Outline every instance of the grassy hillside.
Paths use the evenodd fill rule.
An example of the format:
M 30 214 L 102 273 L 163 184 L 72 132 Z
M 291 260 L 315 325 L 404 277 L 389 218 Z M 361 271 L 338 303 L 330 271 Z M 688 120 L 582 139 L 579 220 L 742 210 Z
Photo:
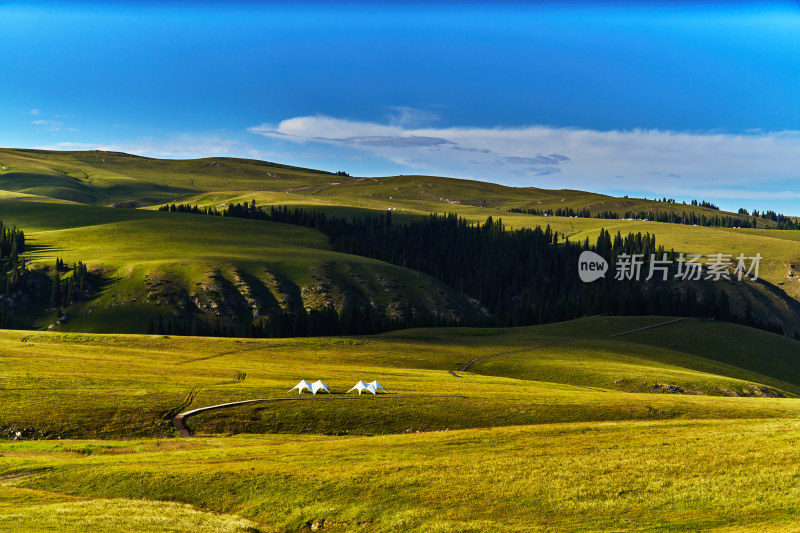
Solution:
M 797 243 L 799 232 L 778 230 L 755 230 L 701 227 L 689 227 L 681 225 L 653 222 L 604 220 L 507 214 L 502 219 L 513 227 L 531 227 L 547 224 L 573 241 L 594 240 L 601 226 L 613 233 L 638 232 L 656 234 L 658 244 L 677 251 L 707 255 L 718 252 L 728 253 L 735 256 L 742 252 L 747 256 L 762 255 L 759 277 L 778 287 L 789 296 L 796 299 L 800 297 L 800 278 L 796 272 L 800 262 L 800 247 Z
M 66 318 L 55 329 L 81 331 L 146 332 L 152 316 L 177 316 L 185 320 L 195 317 L 208 321 L 219 319 L 234 325 L 285 310 L 292 311 L 333 305 L 340 309 L 346 302 L 379 310 L 395 317 L 408 313 L 458 317 L 475 315 L 481 311 L 466 297 L 428 276 L 373 260 L 329 251 L 324 235 L 312 230 L 281 224 L 212 217 L 201 219 L 192 216 L 137 210 L 39 202 L 9 202 L 0 206 L 1 220 L 25 229 L 31 252 L 26 255 L 33 268 L 50 266 L 58 256 L 68 263 L 83 261 L 95 275 L 93 295 L 64 310 Z M 36 326 L 45 327 L 56 319 L 55 311 L 43 311 Z
M 418 329 L 367 337 L 254 340 L 211 339 L 190 337 L 134 336 L 7 332 L 0 336 L 1 357 L 0 426 L 28 427 L 63 437 L 159 436 L 172 434 L 171 419 L 192 390 L 198 390 L 191 407 L 255 398 L 288 397 L 287 390 L 301 379 L 323 379 L 335 394 L 301 401 L 255 404 L 201 414 L 189 419 L 190 428 L 201 433 L 274 432 L 344 434 L 376 434 L 571 421 L 683 418 L 758 418 L 795 416 L 800 400 L 772 398 L 800 395 L 800 378 L 797 374 L 797 341 L 746 327 L 686 320 L 639 333 L 608 338 L 601 337 L 664 322 L 663 317 L 602 317 L 534 327 L 505 329 Z M 359 379 L 380 381 L 392 394 L 381 398 L 342 395 Z M 458 377 L 449 374 L 474 358 L 505 352 L 517 352 L 478 361 Z M 246 380 L 236 381 L 236 373 L 247 373 Z
M 191 526 L 201 531 L 306 531 L 323 527 L 322 531 L 573 531 L 723 531 L 768 532 L 792 531 L 800 527 L 796 474 L 790 466 L 800 460 L 794 438 L 800 426 L 796 420 L 748 421 L 700 421 L 577 423 L 375 437 L 270 436 L 185 441 L 53 442 L 20 443 L 4 446 L 4 470 L 20 472 L 20 477 L 0 488 L 3 498 L 15 502 L 13 511 L 0 511 L 0 531 L 84 531 L 101 524 L 104 531 L 161 531 Z
M 365 336 L 259 339 L 124 334 L 144 331 L 152 319 L 219 322 L 237 332 L 242 324 L 305 309 L 363 307 L 392 316 L 482 317 L 486 311 L 463 294 L 413 270 L 331 250 L 324 234 L 305 228 L 261 221 L 157 212 L 155 206 L 178 201 L 218 207 L 242 201 L 308 207 L 341 216 L 392 211 L 394 220 L 450 211 L 477 223 L 491 216 L 515 228 L 548 225 L 571 240 L 595 240 L 600 230 L 656 234 L 658 244 L 687 253 L 762 253 L 761 282 L 722 283 L 737 310 L 750 301 L 755 315 L 778 318 L 787 329 L 800 328 L 799 231 L 775 231 L 766 219 L 754 230 L 691 227 L 650 222 L 535 216 L 507 212 L 511 208 L 611 210 L 679 209 L 713 216 L 715 210 L 575 191 L 514 188 L 439 177 L 358 178 L 258 161 L 232 159 L 160 160 L 106 152 L 58 152 L 0 149 L 0 219 L 24 229 L 38 296 L 10 319 L 41 331 L 0 330 L 0 531 L 271 531 L 783 531 L 799 529 L 796 437 L 800 412 L 800 342 L 734 324 L 665 317 L 596 317 L 523 328 L 418 328 Z M 49 305 L 48 283 L 56 258 L 89 265 L 90 290 L 60 316 Z M 186 419 L 197 439 L 178 438 L 171 419 L 186 409 L 256 398 L 271 400 L 204 412 Z M 323 379 L 334 394 L 310 397 L 287 392 L 299 379 Z M 345 395 L 357 380 L 378 380 L 391 394 Z
M 59 152 L 39 150 L 0 149 L 0 189 L 101 205 L 121 204 L 140 206 L 175 200 L 193 193 L 241 191 L 251 193 L 288 193 L 333 204 L 380 209 L 400 206 L 422 212 L 441 211 L 447 206 L 474 206 L 490 209 L 528 208 L 553 209 L 564 207 L 618 212 L 675 209 L 689 213 L 715 214 L 719 211 L 688 205 L 666 204 L 652 200 L 618 198 L 580 191 L 509 187 L 481 182 L 429 176 L 399 176 L 380 178 L 354 178 L 333 173 L 260 161 L 228 158 L 209 158 L 190 160 L 170 160 L 149 158 L 114 152 Z M 762 220 L 761 225 L 771 227 L 770 221 Z
M 225 158 L 212 158 L 192 160 L 166 160 L 149 158 L 114 152 L 56 152 L 37 150 L 0 149 L 0 189 L 98 205 L 117 204 L 132 207 L 169 201 L 194 192 L 220 190 L 278 190 L 341 181 L 335 174 L 260 161 Z
M 798 304 L 800 293 L 798 231 L 769 230 L 775 223 L 761 219 L 757 230 L 712 228 L 639 221 L 544 217 L 507 212 L 512 208 L 556 209 L 560 207 L 614 212 L 659 210 L 715 215 L 721 212 L 702 207 L 631 198 L 618 198 L 580 191 L 515 188 L 480 182 L 428 176 L 399 176 L 380 178 L 358 178 L 258 161 L 224 158 L 189 160 L 162 160 L 108 152 L 64 152 L 0 149 L 0 216 L 31 232 L 37 243 L 37 261 L 52 260 L 58 253 L 97 264 L 105 263 L 111 294 L 125 294 L 127 312 L 137 317 L 153 316 L 153 310 L 138 305 L 157 292 L 145 286 L 148 264 L 155 267 L 153 275 L 165 292 L 192 299 L 193 287 L 208 286 L 221 295 L 227 290 L 238 303 L 221 319 L 240 323 L 254 312 L 246 294 L 239 298 L 230 286 L 240 284 L 238 269 L 254 280 L 253 292 L 263 294 L 264 306 L 279 309 L 272 300 L 282 301 L 277 279 L 286 279 L 292 293 L 307 292 L 310 307 L 331 303 L 340 307 L 346 298 L 402 316 L 416 302 L 420 313 L 468 316 L 473 311 L 461 295 L 441 286 L 404 297 L 401 291 L 386 288 L 403 286 L 410 275 L 391 268 L 378 273 L 361 269 L 364 259 L 313 253 L 303 243 L 311 234 L 271 228 L 273 243 L 265 243 L 264 228 L 229 221 L 221 222 L 153 218 L 106 206 L 151 207 L 176 201 L 218 206 L 256 199 L 260 205 L 274 204 L 307 207 L 342 216 L 394 210 L 395 220 L 436 212 L 455 212 L 473 222 L 499 217 L 511 228 L 548 225 L 573 240 L 596 239 L 602 226 L 613 233 L 651 232 L 665 248 L 687 253 L 762 254 L 761 283 L 733 283 L 725 286 L 735 312 L 742 314 L 749 300 L 755 315 L 764 320 L 779 322 L 787 333 L 800 331 Z M 138 233 L 156 239 L 146 254 L 151 261 L 132 261 L 138 250 L 122 243 L 120 252 L 111 250 L 122 241 L 133 241 Z M 222 238 L 209 241 L 221 250 L 215 254 L 204 248 L 191 224 L 212 227 Z M 108 332 L 107 323 L 121 321 L 112 316 L 99 328 L 100 320 L 84 316 L 74 328 Z M 186 257 L 167 267 L 172 244 L 186 230 L 188 242 L 177 247 Z M 58 210 L 58 217 L 42 216 L 42 203 L 56 201 L 76 211 Z M 144 226 L 169 220 L 171 239 Z M 252 261 L 239 259 L 253 255 L 275 257 L 254 268 Z M 37 319 L 36 326 L 47 326 L 55 321 L 55 314 Z M 67 201 L 98 206 L 91 212 Z M 113 309 L 108 298 L 97 309 Z M 435 294 L 432 301 L 419 295 Z M 299 239 L 301 252 L 291 240 Z M 113 236 L 114 244 L 101 241 Z
M 800 393 L 796 341 L 741 326 L 688 320 L 617 336 L 612 335 L 665 322 L 664 317 L 599 317 L 558 324 L 514 329 L 417 329 L 359 338 L 244 340 L 182 337 L 0 332 L 0 427 L 22 432 L 23 441 L 0 443 L 0 531 L 83 531 L 100 527 L 107 531 L 278 531 L 320 529 L 334 531 L 497 531 L 699 530 L 784 531 L 798 527 L 794 469 L 800 400 L 790 396 Z M 206 436 L 198 439 L 171 439 L 170 416 L 182 408 L 187 392 L 199 389 L 191 407 L 248 398 L 297 397 L 286 392 L 298 379 L 324 379 L 334 395 L 216 410 L 190 418 L 192 430 Z M 377 397 L 342 395 L 358 379 L 378 379 L 392 394 Z M 468 372 L 447 373 L 470 359 L 503 353 L 474 363 Z M 682 394 L 667 392 L 665 385 L 687 389 Z M 271 433 L 218 438 L 241 432 Z M 34 429 L 55 440 L 25 441 L 43 435 Z M 103 440 L 71 440 L 64 437 L 99 438 Z
M 148 158 L 113 152 L 59 152 L 39 150 L 0 149 L 0 190 L 102 205 L 138 207 L 173 201 L 193 201 L 196 196 L 211 193 L 224 197 L 294 204 L 300 201 L 312 204 L 345 206 L 378 210 L 397 208 L 423 214 L 453 210 L 466 215 L 476 213 L 469 208 L 477 208 L 487 213 L 506 212 L 511 208 L 555 209 L 559 208 L 588 209 L 593 213 L 611 211 L 621 215 L 628 211 L 671 211 L 710 216 L 727 213 L 703 207 L 634 198 L 619 198 L 583 191 L 509 187 L 490 183 L 432 176 L 353 177 L 261 161 L 229 158 L 209 158 L 189 160 L 172 160 Z M 775 225 L 771 220 L 759 219 L 759 227 L 769 228 Z M 209 196 L 201 196 L 200 201 L 209 200 Z

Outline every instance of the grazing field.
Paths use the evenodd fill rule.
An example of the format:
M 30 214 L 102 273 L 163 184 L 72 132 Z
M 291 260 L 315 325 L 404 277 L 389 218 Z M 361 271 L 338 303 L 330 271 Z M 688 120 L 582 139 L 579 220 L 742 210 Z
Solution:
M 323 379 L 335 394 L 304 401 L 254 404 L 200 414 L 187 420 L 190 428 L 197 433 L 270 432 L 344 434 L 376 434 L 568 421 L 720 417 L 761 418 L 789 416 L 800 409 L 800 400 L 775 398 L 800 395 L 800 378 L 797 374 L 797 341 L 743 327 L 685 320 L 627 336 L 597 338 L 667 321 L 662 317 L 602 317 L 542 326 L 504 330 L 456 329 L 419 329 L 369 337 L 249 340 L 156 336 L 133 336 L 5 332 L 0 337 L 3 388 L 0 392 L 0 426 L 28 427 L 64 438 L 173 436 L 172 417 L 186 407 L 184 400 L 196 390 L 191 408 L 253 398 L 286 397 L 288 389 L 301 379 Z M 360 379 L 380 381 L 392 394 L 381 398 L 342 395 Z M 655 347 L 646 340 L 649 333 L 668 335 L 675 347 Z M 457 372 L 470 359 L 505 352 L 516 352 L 475 362 L 466 373 Z M 735 346 L 716 344 L 732 334 L 744 339 Z M 245 380 L 236 380 L 237 373 L 247 374 Z M 698 338 L 706 338 L 696 346 L 691 343 Z
M 796 436 L 800 426 L 796 420 L 752 420 L 662 421 L 554 424 L 369 437 L 330 437 L 303 435 L 279 435 L 187 440 L 30 442 L 3 445 L 2 501 L 13 502 L 13 509 L 0 505 L 0 531 L 81 530 L 101 522 L 104 531 L 160 531 L 196 527 L 201 531 L 300 531 L 321 528 L 332 531 L 629 531 L 654 530 L 687 531 L 789 531 L 800 527 L 797 463 L 800 459 Z
M 0 219 L 25 230 L 28 262 L 44 287 L 57 259 L 88 264 L 92 287 L 76 303 L 59 310 L 39 293 L 39 316 L 10 316 L 38 330 L 0 330 L 0 531 L 220 532 L 327 531 L 786 531 L 799 529 L 800 341 L 724 322 L 657 316 L 601 316 L 521 328 L 414 328 L 379 335 L 259 339 L 140 334 L 154 318 L 219 320 L 233 328 L 269 315 L 362 304 L 395 316 L 487 317 L 485 308 L 464 294 L 414 270 L 331 250 L 325 235 L 306 228 L 261 221 L 157 212 L 157 205 L 186 202 L 218 207 L 241 202 L 305 207 L 341 217 L 391 211 L 396 221 L 433 213 L 455 212 L 473 223 L 500 217 L 510 229 L 548 224 L 564 238 L 594 242 L 600 231 L 655 233 L 658 244 L 683 253 L 762 254 L 761 283 L 722 283 L 735 309 L 751 301 L 754 315 L 779 318 L 787 332 L 800 328 L 799 231 L 778 231 L 764 218 L 754 230 L 695 227 L 642 221 L 536 216 L 508 212 L 508 208 L 581 209 L 618 212 L 675 209 L 708 216 L 720 213 L 712 209 L 575 191 L 511 188 L 472 181 L 422 176 L 360 178 L 257 161 L 219 158 L 171 162 L 108 152 L 56 152 L 0 149 Z M 185 420 L 194 438 L 181 438 L 172 423 L 177 414 L 196 408 L 253 399 L 262 401 L 201 412 Z M 314 396 L 287 392 L 300 380 L 323 379 L 333 393 Z M 379 380 L 389 394 L 344 394 L 359 380 Z
M 0 335 L 0 427 L 12 441 L 0 445 L 0 530 L 19 531 L 104 529 L 108 531 L 275 531 L 320 529 L 336 531 L 585 531 L 634 529 L 780 531 L 800 525 L 795 505 L 798 418 L 800 411 L 797 341 L 741 326 L 661 317 L 599 317 L 542 326 L 507 329 L 448 328 L 407 330 L 367 337 L 257 340 L 4 331 Z M 198 439 L 178 439 L 170 419 L 181 410 L 245 399 L 283 397 L 303 400 L 258 403 L 206 412 L 186 419 Z M 323 379 L 334 393 L 329 396 L 291 395 L 286 391 L 300 379 Z M 343 395 L 359 379 L 380 381 L 391 393 L 378 396 Z M 475 358 L 466 373 L 458 370 Z M 194 390 L 191 406 L 183 400 Z
M 190 160 L 166 160 L 149 158 L 114 152 L 89 151 L 79 152 L 55 152 L 40 150 L 0 149 L 0 162 L 4 167 L 0 175 L 0 189 L 95 205 L 121 205 L 135 207 L 171 201 L 184 195 L 205 191 L 223 190 L 272 190 L 322 184 L 343 179 L 331 173 L 259 161 L 227 158 L 214 158 Z

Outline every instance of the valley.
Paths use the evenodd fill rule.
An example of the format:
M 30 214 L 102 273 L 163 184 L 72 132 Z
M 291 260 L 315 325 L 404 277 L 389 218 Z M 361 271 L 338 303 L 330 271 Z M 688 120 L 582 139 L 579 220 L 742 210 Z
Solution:
M 565 190 L 518 189 L 477 182 L 422 176 L 354 177 L 252 160 L 229 159 L 159 160 L 109 152 L 55 152 L 1 149 L 0 220 L 25 232 L 21 280 L 3 296 L 7 329 L 0 330 L 0 531 L 407 531 L 560 531 L 637 530 L 784 531 L 798 528 L 795 436 L 800 406 L 799 280 L 800 230 L 777 229 L 775 220 L 759 218 L 754 228 L 698 226 L 641 220 L 533 215 L 509 209 L 570 209 L 601 213 L 675 209 L 709 217 L 721 214 L 712 208 Z M 587 288 L 576 282 L 575 243 L 598 246 L 602 230 L 644 250 L 703 254 L 762 254 L 759 279 Z M 335 228 L 364 221 L 363 238 L 352 243 L 304 224 L 158 210 L 173 203 L 222 210 L 237 204 L 297 209 L 298 219 L 325 216 Z M 444 237 L 429 244 L 397 240 L 378 250 L 392 261 L 375 258 L 374 232 L 415 231 L 441 223 L 443 233 L 472 244 L 454 248 Z M 645 306 L 628 314 L 603 311 L 601 302 L 571 317 L 564 286 L 576 300 L 616 293 Z M 490 285 L 446 282 L 433 274 L 448 270 L 506 276 Z M 500 259 L 516 255 L 535 259 L 548 280 L 528 279 Z M 184 420 L 192 438 L 179 435 L 174 416 L 195 408 L 255 399 L 267 400 L 196 413 Z M 300 380 L 323 380 L 332 394 L 300 395 L 288 390 Z M 358 381 L 378 380 L 389 393 L 345 394 Z M 514 249 L 516 230 L 527 230 L 538 251 Z M 506 294 L 520 283 L 543 288 L 541 293 Z M 492 250 L 466 264 L 456 257 L 473 249 Z M 759 325 L 779 326 L 783 335 L 742 324 Z

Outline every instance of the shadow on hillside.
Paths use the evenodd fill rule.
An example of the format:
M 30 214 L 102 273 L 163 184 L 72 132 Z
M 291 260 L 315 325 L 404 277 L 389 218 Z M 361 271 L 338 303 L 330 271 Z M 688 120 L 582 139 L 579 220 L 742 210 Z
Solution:
M 24 172 L 10 172 L 0 176 L 0 188 L 11 191 L 22 192 L 36 195 L 88 204 L 93 203 L 97 197 L 95 188 L 66 175 L 43 174 Z
M 789 310 L 795 314 L 800 321 L 800 302 L 789 296 L 784 290 L 773 284 L 762 279 L 758 279 L 755 283 L 763 287 L 765 291 L 770 293 L 786 305 Z
M 52 253 L 57 250 L 61 249 L 51 244 L 33 244 L 26 242 L 25 245 L 25 255 L 29 254 L 40 255 L 48 255 Z

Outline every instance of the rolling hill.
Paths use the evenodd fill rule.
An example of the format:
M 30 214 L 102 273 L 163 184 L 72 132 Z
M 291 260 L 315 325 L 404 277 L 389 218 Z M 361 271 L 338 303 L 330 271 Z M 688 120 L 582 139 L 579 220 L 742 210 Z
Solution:
M 491 531 L 649 529 L 693 530 L 733 527 L 740 531 L 782 531 L 798 525 L 793 468 L 800 388 L 797 372 L 797 341 L 742 326 L 692 320 L 673 321 L 660 317 L 598 317 L 532 327 L 498 329 L 452 328 L 414 329 L 353 338 L 241 339 L 0 331 L 0 431 L 14 440 L 0 446 L 0 531 L 57 530 L 163 531 L 165 527 L 203 531 L 275 531 L 321 529 L 336 531 Z M 187 419 L 198 439 L 176 439 L 171 417 L 181 409 L 251 398 L 295 398 L 211 411 Z M 286 390 L 300 378 L 323 378 L 334 393 L 325 397 L 291 396 Z M 377 397 L 342 394 L 358 379 L 378 379 L 391 393 Z M 459 371 L 468 360 L 477 358 L 466 373 Z
M 362 178 L 253 160 L 214 158 L 191 160 L 162 160 L 109 152 L 60 152 L 1 149 L 0 162 L 0 219 L 24 230 L 32 246 L 26 257 L 40 274 L 38 301 L 28 312 L 17 312 L 12 325 L 77 331 L 120 332 L 179 331 L 199 333 L 197 323 L 218 332 L 244 333 L 250 323 L 258 324 L 285 314 L 284 323 L 306 310 L 350 310 L 371 316 L 376 328 L 393 320 L 406 324 L 481 320 L 488 315 L 479 303 L 429 277 L 396 266 L 331 251 L 324 237 L 312 230 L 253 221 L 204 218 L 152 212 L 156 206 L 178 202 L 219 208 L 237 202 L 293 206 L 344 217 L 382 213 L 390 209 L 398 222 L 433 213 L 453 212 L 471 222 L 483 222 L 490 215 L 512 229 L 549 226 L 572 241 L 596 240 L 601 228 L 624 234 L 635 232 L 656 234 L 659 246 L 685 253 L 761 253 L 760 282 L 724 283 L 734 312 L 743 316 L 748 301 L 756 318 L 780 325 L 787 334 L 799 331 L 800 265 L 800 231 L 775 230 L 772 220 L 758 219 L 759 229 L 700 227 L 635 220 L 540 216 L 508 211 L 512 209 L 589 209 L 593 214 L 608 211 L 621 215 L 627 211 L 682 211 L 710 217 L 721 213 L 711 208 L 650 200 L 618 198 L 578 191 L 514 188 L 474 181 L 425 176 Z M 93 276 L 92 291 L 60 315 L 50 305 L 46 287 L 56 258 L 87 263 Z
M 379 434 L 556 422 L 672 418 L 765 418 L 790 416 L 799 405 L 797 400 L 775 400 L 800 397 L 800 375 L 797 370 L 797 341 L 744 326 L 660 317 L 600 317 L 524 328 L 432 328 L 403 330 L 371 336 L 294 339 L 238 339 L 4 331 L 0 340 L 3 365 L 0 420 L 62 438 L 107 438 L 175 435 L 171 420 L 193 389 L 192 407 L 256 398 L 285 397 L 289 388 L 301 379 L 322 377 L 338 398 L 359 379 L 377 379 L 397 398 L 389 403 L 377 398 L 354 404 L 325 400 L 287 404 L 254 404 L 200 414 L 189 419 L 191 430 L 201 433 L 272 433 Z M 459 369 L 474 358 L 480 358 L 463 374 Z
M 313 230 L 282 224 L 216 218 L 200 219 L 187 215 L 59 203 L 25 201 L 4 203 L 0 210 L 3 221 L 24 228 L 32 251 L 26 255 L 33 270 L 41 273 L 56 256 L 71 264 L 80 260 L 89 266 L 93 282 L 89 297 L 65 308 L 57 329 L 80 331 L 146 332 L 153 316 L 190 323 L 195 318 L 207 321 L 220 320 L 231 327 L 282 312 L 298 313 L 305 309 L 322 309 L 330 305 L 368 308 L 392 318 L 409 314 L 457 319 L 484 313 L 475 302 L 430 277 L 386 263 L 330 251 L 324 236 Z M 47 294 L 42 290 L 40 305 L 30 319 L 40 328 L 60 318 L 47 311 Z
M 735 309 L 751 306 L 753 315 L 779 321 L 787 333 L 798 327 L 800 232 L 774 229 L 773 220 L 760 219 L 756 229 L 701 227 L 647 221 L 529 215 L 508 209 L 588 209 L 593 212 L 679 209 L 712 216 L 715 209 L 562 190 L 518 189 L 471 181 L 415 176 L 359 178 L 256 161 L 219 158 L 170 162 L 115 153 L 0 150 L 0 220 L 26 231 L 25 259 L 31 278 L 25 292 L 2 295 L 20 302 L 8 317 L 19 330 L 0 330 L 0 438 L 9 440 L 0 447 L 0 531 L 270 531 L 544 531 L 653 530 L 784 531 L 798 528 L 794 438 L 800 406 L 797 340 L 732 323 L 667 316 L 601 316 L 516 328 L 451 327 L 490 319 L 482 303 L 432 277 L 403 266 L 334 250 L 328 238 L 316 229 L 268 221 L 157 211 L 165 203 L 187 203 L 220 209 L 238 202 L 292 206 L 340 218 L 391 212 L 393 221 L 411 222 L 431 213 L 455 213 L 473 223 L 500 218 L 509 229 L 549 226 L 572 242 L 596 240 L 600 231 L 655 234 L 659 245 L 687 253 L 762 253 L 759 282 L 720 282 Z M 383 317 L 390 327 L 444 323 L 450 326 L 401 329 L 378 334 L 298 337 L 290 335 L 302 316 L 305 334 L 324 334 L 332 312 L 341 328 Z M 50 289 L 57 274 L 63 285 L 78 274 L 69 267 L 80 262 L 88 266 L 88 285 L 72 304 L 52 308 Z M 266 401 L 207 411 L 185 420 L 195 439 L 179 439 L 172 418 L 186 409 L 259 398 Z M 222 338 L 257 323 L 285 325 L 284 338 Z M 334 393 L 320 398 L 286 393 L 300 379 L 323 379 Z M 377 397 L 342 394 L 358 380 L 379 380 L 391 393 Z M 707 285 L 689 285 L 699 295 Z

